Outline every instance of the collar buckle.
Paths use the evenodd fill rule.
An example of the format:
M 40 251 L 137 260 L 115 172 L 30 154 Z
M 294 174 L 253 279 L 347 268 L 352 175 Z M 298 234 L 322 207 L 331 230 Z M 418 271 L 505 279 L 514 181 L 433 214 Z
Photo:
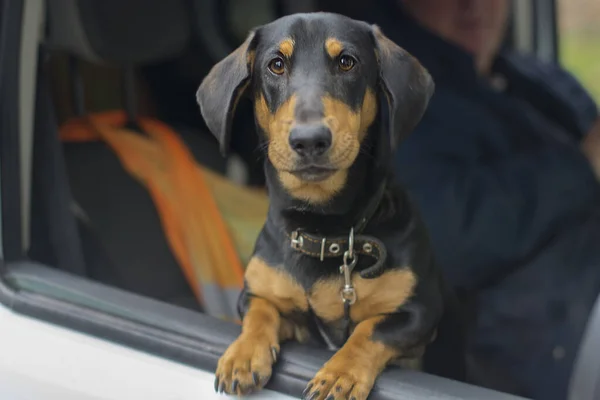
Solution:
M 304 243 L 304 239 L 300 234 L 299 230 L 294 230 L 291 235 L 290 246 L 295 250 L 299 250 L 303 247 Z

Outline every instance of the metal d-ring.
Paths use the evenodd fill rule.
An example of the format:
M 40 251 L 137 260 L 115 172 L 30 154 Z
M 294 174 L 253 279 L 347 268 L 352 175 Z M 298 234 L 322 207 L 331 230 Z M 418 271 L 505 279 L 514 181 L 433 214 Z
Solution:
M 334 254 L 336 254 L 340 251 L 340 247 L 339 244 L 335 243 L 332 243 L 329 248 L 329 251 Z
M 352 227 L 349 234 L 348 246 L 349 258 L 352 259 L 354 258 L 354 228 Z

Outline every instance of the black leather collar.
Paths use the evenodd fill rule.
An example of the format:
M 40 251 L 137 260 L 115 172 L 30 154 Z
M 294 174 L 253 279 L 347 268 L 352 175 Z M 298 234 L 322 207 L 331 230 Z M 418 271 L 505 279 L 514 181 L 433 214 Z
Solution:
M 360 234 L 364 229 L 375 213 L 384 195 L 387 184 L 387 180 L 383 180 L 354 227 L 354 253 L 371 257 L 376 261 L 372 266 L 360 272 L 361 277 L 365 278 L 369 278 L 377 276 L 382 267 L 387 255 L 387 251 L 383 243 L 378 239 L 372 236 Z M 327 237 L 306 232 L 301 229 L 297 229 L 289 234 L 291 247 L 295 250 L 312 257 L 319 258 L 322 262 L 325 258 L 342 257 L 348 248 L 349 239 L 349 235 L 341 236 Z

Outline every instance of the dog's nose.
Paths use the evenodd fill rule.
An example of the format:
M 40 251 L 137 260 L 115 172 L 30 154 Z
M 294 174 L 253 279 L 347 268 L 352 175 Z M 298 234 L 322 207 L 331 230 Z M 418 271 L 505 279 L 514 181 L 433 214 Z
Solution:
M 289 143 L 292 149 L 301 156 L 319 156 L 323 154 L 331 147 L 332 137 L 331 131 L 324 125 L 318 125 L 301 125 L 296 127 L 290 132 Z

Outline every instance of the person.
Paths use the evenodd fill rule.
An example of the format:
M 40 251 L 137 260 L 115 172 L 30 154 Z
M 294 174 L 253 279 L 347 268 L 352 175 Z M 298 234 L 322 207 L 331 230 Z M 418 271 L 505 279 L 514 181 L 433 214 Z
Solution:
M 385 34 L 417 58 L 430 72 L 436 84 L 436 90 L 422 121 L 399 148 L 395 160 L 396 175 L 415 199 L 428 226 L 437 261 L 447 278 L 474 312 L 469 328 L 468 348 L 471 380 L 477 384 L 536 399 L 567 399 L 569 379 L 589 313 L 600 291 L 600 120 L 597 106 L 579 82 L 557 65 L 508 51 L 503 44 L 510 11 L 510 0 L 385 0 L 361 9 L 359 18 L 378 25 Z

